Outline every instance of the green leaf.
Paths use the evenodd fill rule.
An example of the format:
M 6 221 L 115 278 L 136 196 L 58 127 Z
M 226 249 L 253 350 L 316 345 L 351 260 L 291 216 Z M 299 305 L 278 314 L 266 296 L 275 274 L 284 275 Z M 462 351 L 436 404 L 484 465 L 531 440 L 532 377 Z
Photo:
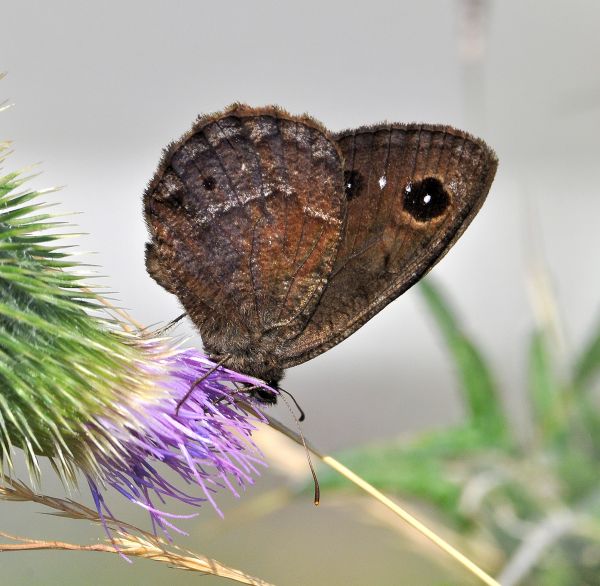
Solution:
M 551 443 L 566 440 L 568 419 L 564 393 L 553 369 L 553 363 L 547 338 L 543 330 L 537 330 L 532 335 L 529 352 L 529 388 L 533 411 L 535 427 L 539 437 L 542 441 Z
M 456 316 L 440 290 L 430 278 L 420 283 L 420 290 L 436 322 L 450 352 L 461 384 L 460 388 L 469 414 L 469 424 L 485 432 L 485 438 L 491 443 L 508 440 L 508 425 L 491 370 L 482 354 L 475 344 L 461 328 Z
M 575 363 L 573 371 L 573 379 L 575 387 L 582 389 L 589 386 L 597 377 L 600 372 L 600 325 L 591 337 L 578 358 Z
M 435 505 L 446 514 L 458 525 L 463 525 L 468 522 L 457 510 L 461 490 L 460 486 L 450 480 L 444 468 L 446 463 L 456 458 L 462 458 L 465 452 L 474 449 L 478 441 L 464 437 L 463 430 L 452 430 L 437 434 L 433 434 L 412 444 L 395 441 L 362 447 L 339 455 L 339 459 L 368 482 L 382 490 L 415 497 Z M 337 474 L 326 471 L 319 477 L 322 489 L 343 490 L 351 488 L 345 480 Z

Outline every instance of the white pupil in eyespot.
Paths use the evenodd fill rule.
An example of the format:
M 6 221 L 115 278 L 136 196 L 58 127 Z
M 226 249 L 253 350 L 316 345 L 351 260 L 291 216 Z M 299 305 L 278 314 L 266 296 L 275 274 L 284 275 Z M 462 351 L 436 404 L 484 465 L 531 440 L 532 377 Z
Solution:
M 431 195 L 427 194 L 426 194 L 423 199 L 423 201 L 426 205 L 427 204 L 431 201 L 432 198 Z

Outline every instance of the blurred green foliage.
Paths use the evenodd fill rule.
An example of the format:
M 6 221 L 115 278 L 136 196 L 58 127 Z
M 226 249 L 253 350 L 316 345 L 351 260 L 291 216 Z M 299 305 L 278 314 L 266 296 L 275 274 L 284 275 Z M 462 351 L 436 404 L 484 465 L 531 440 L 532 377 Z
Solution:
M 464 423 L 452 428 L 425 432 L 409 441 L 396 440 L 360 448 L 341 454 L 339 458 L 367 481 L 385 491 L 416 498 L 435 508 L 468 542 L 486 541 L 498 551 L 499 567 L 489 569 L 504 586 L 529 585 L 567 586 L 600 584 L 600 413 L 593 394 L 593 386 L 600 374 L 600 327 L 586 346 L 574 357 L 564 357 L 549 326 L 537 326 L 529 338 L 525 392 L 529 403 L 529 428 L 526 440 L 518 436 L 502 401 L 494 374 L 482 351 L 462 327 L 460 321 L 438 286 L 428 279 L 420 285 L 423 296 L 451 356 L 465 410 Z M 339 476 L 325 473 L 320 482 L 327 489 L 348 489 L 348 484 Z

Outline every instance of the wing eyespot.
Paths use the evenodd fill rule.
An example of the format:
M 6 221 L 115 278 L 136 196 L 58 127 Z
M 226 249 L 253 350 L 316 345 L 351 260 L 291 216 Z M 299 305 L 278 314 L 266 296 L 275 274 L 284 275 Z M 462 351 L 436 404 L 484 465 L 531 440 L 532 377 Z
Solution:
M 439 179 L 432 177 L 427 177 L 421 180 L 413 182 L 409 182 L 404 189 L 403 200 L 403 209 L 419 222 L 427 222 L 436 218 L 444 214 L 450 206 L 451 200 L 450 196 Z
M 360 191 L 362 187 L 363 181 L 362 175 L 358 171 L 354 170 L 345 170 L 344 173 L 344 188 L 346 196 L 347 201 L 349 201 L 356 197 Z

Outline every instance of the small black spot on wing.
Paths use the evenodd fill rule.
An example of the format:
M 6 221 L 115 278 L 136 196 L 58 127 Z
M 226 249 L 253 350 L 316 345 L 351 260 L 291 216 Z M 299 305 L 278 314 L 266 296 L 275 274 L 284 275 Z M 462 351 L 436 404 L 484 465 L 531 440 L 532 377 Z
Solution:
M 203 184 L 204 188 L 208 191 L 211 191 L 215 189 L 216 185 L 216 182 L 213 176 L 208 176 L 203 178 Z
M 347 200 L 349 201 L 356 197 L 359 193 L 363 185 L 363 180 L 362 176 L 358 171 L 354 170 L 345 170 L 344 173 L 344 188 Z

